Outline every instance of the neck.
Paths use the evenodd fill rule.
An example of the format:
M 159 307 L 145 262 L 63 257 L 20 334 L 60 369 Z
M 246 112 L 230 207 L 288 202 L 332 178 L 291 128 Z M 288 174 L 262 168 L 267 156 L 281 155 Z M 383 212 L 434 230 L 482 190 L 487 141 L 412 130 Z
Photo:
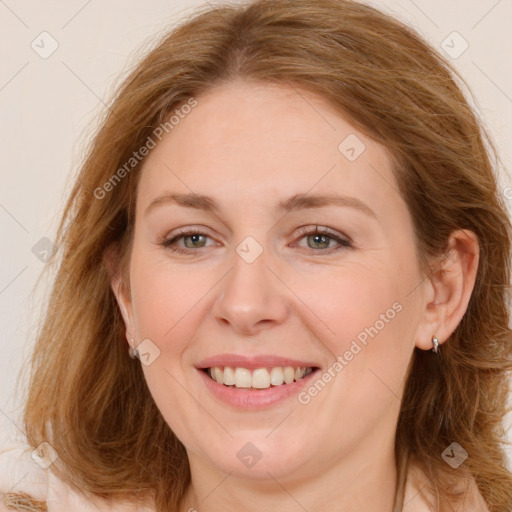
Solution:
M 301 468 L 285 477 L 275 478 L 268 472 L 270 478 L 253 480 L 222 472 L 189 454 L 191 473 L 191 482 L 180 508 L 180 512 L 223 512 L 227 510 L 243 510 L 250 512 L 270 509 L 285 512 L 296 512 L 301 509 L 310 512 L 325 512 L 325 510 L 336 510 L 346 512 L 358 512 L 362 510 L 376 510 L 384 512 L 393 512 L 397 480 L 397 473 L 394 456 L 394 439 L 384 444 L 381 431 L 373 439 L 337 460 L 329 467 L 322 465 L 309 469 Z

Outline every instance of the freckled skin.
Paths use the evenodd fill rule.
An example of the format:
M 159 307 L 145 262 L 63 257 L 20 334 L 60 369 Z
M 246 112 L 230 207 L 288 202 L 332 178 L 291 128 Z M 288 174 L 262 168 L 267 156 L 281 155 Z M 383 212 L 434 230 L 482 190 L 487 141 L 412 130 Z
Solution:
M 186 504 L 202 510 L 225 510 L 225 503 L 238 503 L 245 511 L 268 505 L 284 511 L 299 509 L 281 485 L 308 510 L 324 510 L 327 504 L 337 502 L 336 510 L 391 510 L 396 476 L 393 455 L 393 442 L 406 370 L 415 345 L 428 350 L 431 333 L 422 322 L 425 286 L 416 261 L 411 217 L 395 183 L 386 149 L 353 128 L 324 101 L 306 92 L 307 102 L 291 88 L 234 81 L 197 98 L 199 104 L 153 149 L 145 162 L 138 190 L 133 251 L 130 267 L 131 300 L 126 300 L 128 334 L 139 342 L 148 337 L 160 349 L 160 357 L 143 369 L 150 391 L 167 422 L 188 450 L 193 480 Z M 294 397 L 259 412 L 238 410 L 213 399 L 194 366 L 202 359 L 226 352 L 245 355 L 266 354 L 316 361 L 325 371 L 346 351 L 361 332 L 377 323 L 384 325 L 306 406 Z M 341 194 L 358 198 L 375 212 L 377 220 L 352 208 L 332 206 L 313 210 L 293 210 L 285 215 L 274 210 L 278 202 L 300 193 Z M 166 192 L 205 194 L 214 198 L 222 210 L 216 215 L 167 203 L 143 215 L 151 200 Z M 354 248 L 342 247 L 333 240 L 328 244 L 297 233 L 301 226 L 323 227 L 354 242 Z M 208 237 L 181 239 L 174 246 L 189 250 L 187 255 L 175 253 L 158 243 L 188 225 Z M 352 163 L 337 148 L 349 134 L 355 134 L 367 147 Z M 249 265 L 235 250 L 248 235 L 254 238 L 264 251 Z M 253 467 L 246 467 L 236 455 L 250 441 L 263 456 Z M 386 322 L 381 317 L 398 302 L 402 309 Z M 229 472 L 231 476 L 203 503 L 199 503 Z

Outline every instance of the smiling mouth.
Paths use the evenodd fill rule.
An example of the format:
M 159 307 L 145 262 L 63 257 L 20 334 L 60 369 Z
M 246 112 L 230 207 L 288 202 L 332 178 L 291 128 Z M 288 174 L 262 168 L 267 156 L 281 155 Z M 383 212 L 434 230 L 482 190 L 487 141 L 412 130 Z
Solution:
M 284 386 L 298 381 L 317 370 L 317 367 L 283 367 L 259 368 L 251 370 L 241 367 L 231 367 L 227 366 L 223 367 L 216 366 L 202 370 L 213 380 L 227 387 L 261 390 L 279 386 Z

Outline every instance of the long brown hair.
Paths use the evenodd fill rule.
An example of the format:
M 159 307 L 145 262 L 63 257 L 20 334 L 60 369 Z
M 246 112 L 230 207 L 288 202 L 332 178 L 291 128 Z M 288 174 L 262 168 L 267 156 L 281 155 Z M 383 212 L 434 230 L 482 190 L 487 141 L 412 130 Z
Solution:
M 176 109 L 216 85 L 235 78 L 285 84 L 322 96 L 360 131 L 388 148 L 393 159 L 396 178 L 413 220 L 420 263 L 427 273 L 426 258 L 443 256 L 451 231 L 468 228 L 478 236 L 480 251 L 478 274 L 466 314 L 437 357 L 415 348 L 396 430 L 396 460 L 399 476 L 397 489 L 402 489 L 409 462 L 418 463 L 429 479 L 431 489 L 424 489 L 436 510 L 447 511 L 450 496 L 456 497 L 454 482 L 473 478 L 492 512 L 512 510 L 512 477 L 502 448 L 512 345 L 508 308 L 512 228 L 493 173 L 499 159 L 493 143 L 467 102 L 456 80 L 465 83 L 444 57 L 427 45 L 412 29 L 373 8 L 350 0 L 258 0 L 245 4 L 207 7 L 185 20 L 159 43 L 140 63 L 120 87 L 92 143 L 65 208 L 57 238 L 57 274 L 31 363 L 31 378 L 24 419 L 29 443 L 34 447 L 47 440 L 60 457 L 53 467 L 60 477 L 76 487 L 104 498 L 153 499 L 158 511 L 175 511 L 191 480 L 185 449 L 165 422 L 148 389 L 140 365 L 128 358 L 123 321 L 111 288 L 106 254 L 117 254 L 115 271 L 125 274 L 133 231 L 137 180 L 141 164 L 135 165 L 110 187 L 103 187 Z M 440 455 L 455 440 L 470 454 L 464 463 L 454 471 Z

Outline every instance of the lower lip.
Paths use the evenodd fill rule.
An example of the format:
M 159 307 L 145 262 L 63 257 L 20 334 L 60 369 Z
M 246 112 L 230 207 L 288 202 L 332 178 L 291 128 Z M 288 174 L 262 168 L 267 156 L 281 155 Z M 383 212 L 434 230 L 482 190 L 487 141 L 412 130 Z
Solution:
M 279 403 L 293 396 L 297 396 L 300 391 L 317 372 L 316 370 L 299 380 L 291 383 L 259 390 L 248 388 L 232 388 L 218 383 L 212 379 L 202 369 L 198 371 L 206 386 L 214 396 L 223 402 L 240 409 L 248 409 L 252 410 L 265 408 Z

